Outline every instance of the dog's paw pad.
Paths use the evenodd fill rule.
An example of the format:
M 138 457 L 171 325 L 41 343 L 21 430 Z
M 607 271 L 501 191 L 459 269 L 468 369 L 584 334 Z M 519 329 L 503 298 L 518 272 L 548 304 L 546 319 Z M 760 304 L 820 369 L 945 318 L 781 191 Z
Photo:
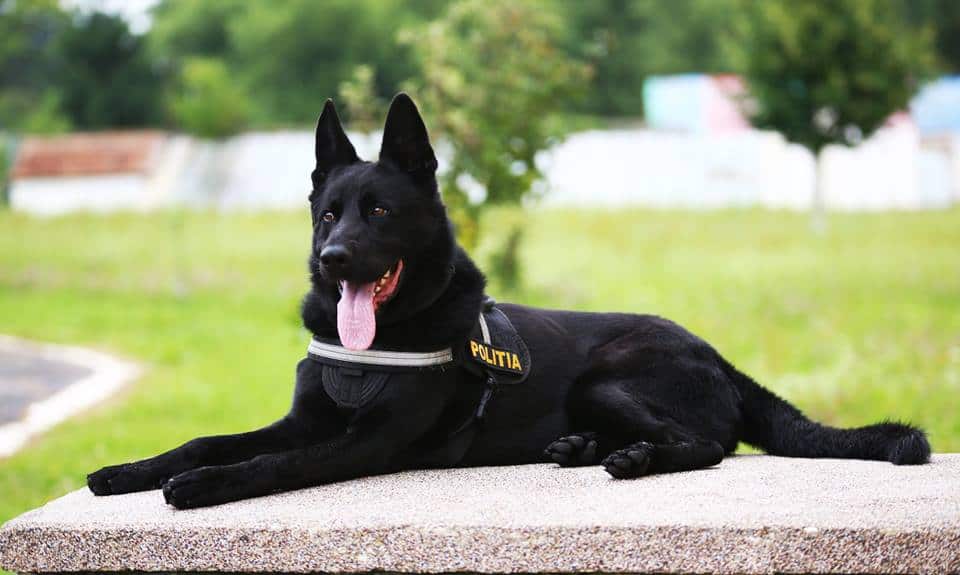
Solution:
M 641 442 L 613 452 L 605 458 L 601 464 L 612 477 L 619 479 L 635 478 L 645 475 L 648 470 L 653 452 L 653 447 L 650 443 Z
M 545 454 L 561 466 L 583 466 L 597 463 L 597 440 L 591 435 L 571 435 L 559 439 L 550 444 L 545 450 Z

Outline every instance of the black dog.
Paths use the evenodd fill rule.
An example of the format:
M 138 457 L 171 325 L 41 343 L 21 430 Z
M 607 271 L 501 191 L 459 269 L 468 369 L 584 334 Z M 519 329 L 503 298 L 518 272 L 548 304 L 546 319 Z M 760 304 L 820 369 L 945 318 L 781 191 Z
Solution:
M 881 459 L 897 464 L 919 464 L 929 460 L 930 447 L 923 432 L 903 424 L 884 423 L 853 429 L 836 429 L 810 421 L 802 413 L 737 370 L 705 342 L 670 321 L 655 316 L 555 311 L 484 301 L 484 277 L 455 241 L 437 188 L 435 157 L 418 110 L 408 96 L 400 93 L 390 106 L 378 163 L 360 161 L 342 129 L 333 104 L 327 101 L 316 131 L 316 161 L 310 205 L 313 214 L 312 287 L 302 306 L 303 323 L 314 336 L 308 356 L 298 364 L 293 409 L 282 419 L 266 428 L 242 434 L 201 438 L 153 458 L 103 469 L 88 476 L 88 486 L 97 496 L 161 488 L 167 502 L 178 508 L 198 507 L 370 475 L 417 468 L 525 464 L 552 460 L 563 466 L 601 465 L 616 479 L 715 466 L 742 441 L 779 456 Z

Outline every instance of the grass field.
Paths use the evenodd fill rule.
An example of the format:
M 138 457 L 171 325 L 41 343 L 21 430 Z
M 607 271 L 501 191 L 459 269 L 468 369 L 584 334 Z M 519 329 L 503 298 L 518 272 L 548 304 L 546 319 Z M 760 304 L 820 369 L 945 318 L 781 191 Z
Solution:
M 669 316 L 715 344 L 730 360 L 813 415 L 832 424 L 855 425 L 893 416 L 927 427 L 936 451 L 960 451 L 960 212 L 834 216 L 827 236 L 811 237 L 805 215 L 756 211 L 699 213 L 628 210 L 605 212 L 537 210 L 531 212 L 523 257 L 527 290 L 515 297 L 533 304 L 582 309 L 648 312 Z M 295 362 L 303 356 L 308 338 L 299 325 L 298 302 L 306 287 L 305 260 L 309 236 L 307 213 L 260 215 L 171 214 L 34 220 L 0 212 L 0 332 L 47 341 L 89 345 L 141 361 L 149 371 L 139 382 L 113 400 L 53 430 L 10 459 L 0 461 L 0 521 L 83 484 L 85 474 L 101 466 L 151 455 L 199 435 L 245 430 L 278 418 L 289 405 Z

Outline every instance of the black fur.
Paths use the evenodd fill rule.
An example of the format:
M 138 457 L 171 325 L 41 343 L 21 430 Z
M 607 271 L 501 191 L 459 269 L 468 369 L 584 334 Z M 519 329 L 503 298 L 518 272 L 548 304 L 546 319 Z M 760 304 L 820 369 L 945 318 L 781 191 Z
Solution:
M 165 499 L 176 508 L 198 507 L 363 476 L 413 468 L 521 464 L 553 460 L 563 466 L 602 465 L 615 479 L 697 469 L 718 464 L 741 440 L 781 456 L 859 458 L 915 465 L 929 460 L 930 448 L 922 431 L 899 423 L 883 423 L 855 429 L 838 429 L 820 425 L 734 368 L 708 344 L 669 320 L 649 315 L 555 311 L 505 304 L 500 306 L 528 344 L 533 366 L 527 382 L 496 391 L 483 422 L 451 437 L 451 432 L 470 417 L 482 393 L 482 379 L 462 368 L 449 369 L 441 378 L 397 373 L 370 404 L 354 409 L 338 407 L 322 388 L 319 364 L 307 358 L 298 363 L 293 408 L 283 419 L 264 429 L 236 435 L 201 438 L 151 459 L 103 469 L 87 477 L 90 489 L 100 496 L 162 487 Z M 310 265 L 312 287 L 302 306 L 303 323 L 314 335 L 335 339 L 338 280 L 373 281 L 401 257 L 405 264 L 396 296 L 378 312 L 375 346 L 401 350 L 431 350 L 463 342 L 476 321 L 483 299 L 484 277 L 455 242 L 436 186 L 436 161 L 423 123 L 413 101 L 401 93 L 391 105 L 378 163 L 360 161 L 343 131 L 332 103 L 328 101 L 318 123 L 311 206 L 314 228 Z M 323 248 L 339 249 L 336 266 L 320 263 Z M 387 216 L 371 216 L 373 205 L 389 208 Z M 323 222 L 324 211 L 332 209 L 333 222 Z

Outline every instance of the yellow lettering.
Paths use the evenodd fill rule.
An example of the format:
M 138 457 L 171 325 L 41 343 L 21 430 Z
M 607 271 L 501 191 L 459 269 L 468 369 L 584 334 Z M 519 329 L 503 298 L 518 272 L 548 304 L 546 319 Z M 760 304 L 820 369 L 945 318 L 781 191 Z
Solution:
M 470 346 L 470 352 L 473 357 L 495 367 L 522 372 L 523 368 L 519 359 L 519 355 L 509 350 L 502 350 L 484 343 L 478 342 L 471 339 L 469 342 Z

